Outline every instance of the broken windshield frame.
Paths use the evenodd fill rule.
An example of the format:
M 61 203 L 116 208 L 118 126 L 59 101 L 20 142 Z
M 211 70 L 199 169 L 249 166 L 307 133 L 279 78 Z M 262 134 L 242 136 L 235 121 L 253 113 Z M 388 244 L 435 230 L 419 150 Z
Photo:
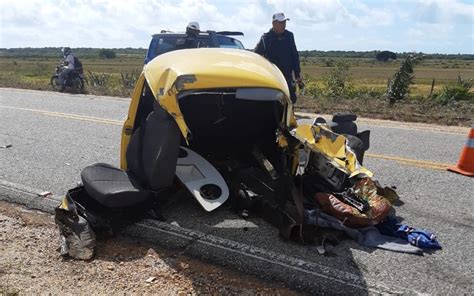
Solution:
M 177 45 L 182 42 L 182 38 L 186 38 L 186 34 L 182 33 L 164 33 L 160 34 L 154 34 L 148 49 L 146 57 L 144 63 L 146 64 L 154 58 L 162 54 L 172 51 L 180 49 Z M 242 43 L 238 40 L 231 37 L 226 36 L 218 34 L 214 32 L 207 33 L 201 33 L 197 38 L 197 44 L 199 44 L 199 47 L 217 47 L 224 48 L 245 49 Z

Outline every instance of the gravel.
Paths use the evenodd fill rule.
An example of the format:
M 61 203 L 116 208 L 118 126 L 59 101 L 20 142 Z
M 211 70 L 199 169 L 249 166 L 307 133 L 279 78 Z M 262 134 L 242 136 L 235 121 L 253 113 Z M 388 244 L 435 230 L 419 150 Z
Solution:
M 118 237 L 99 242 L 96 257 L 90 261 L 79 261 L 62 258 L 56 250 L 58 246 L 58 234 L 53 217 L 49 214 L 29 210 L 20 206 L 0 201 L 0 295 L 17 294 L 95 294 L 138 294 L 142 295 L 157 294 L 191 295 L 199 294 L 240 295 L 269 294 L 276 295 L 294 295 L 298 293 L 287 288 L 281 283 L 265 282 L 247 275 L 194 259 L 135 240 L 123 237 Z

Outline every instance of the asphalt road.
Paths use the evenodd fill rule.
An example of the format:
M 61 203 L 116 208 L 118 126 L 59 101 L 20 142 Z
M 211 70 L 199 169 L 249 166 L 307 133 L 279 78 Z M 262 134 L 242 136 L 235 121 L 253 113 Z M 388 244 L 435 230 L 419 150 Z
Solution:
M 473 246 L 474 179 L 448 172 L 444 169 L 446 165 L 456 163 L 468 133 L 469 128 L 448 128 L 430 125 L 417 125 L 378 121 L 360 120 L 359 129 L 371 129 L 371 146 L 363 164 L 372 171 L 382 184 L 395 186 L 404 204 L 396 208 L 398 214 L 409 225 L 432 230 L 437 234 L 443 250 L 419 256 L 409 255 L 362 247 L 351 241 L 343 241 L 331 251 L 336 255 L 332 257 L 319 256 L 314 248 L 281 241 L 278 237 L 275 229 L 256 218 L 243 221 L 225 209 L 209 214 L 204 213 L 193 201 L 178 203 L 168 214 L 168 219 L 184 227 L 266 249 L 306 260 L 342 272 L 356 274 L 364 279 L 367 287 L 381 284 L 390 290 L 415 293 L 448 294 L 473 293 L 473 272 L 474 260 L 471 254 Z M 80 172 L 83 167 L 94 162 L 105 162 L 118 166 L 121 124 L 128 111 L 129 99 L 0 88 L 0 120 L 2 128 L 0 135 L 0 146 L 10 148 L 0 148 L 0 180 L 53 192 L 60 195 L 80 182 Z

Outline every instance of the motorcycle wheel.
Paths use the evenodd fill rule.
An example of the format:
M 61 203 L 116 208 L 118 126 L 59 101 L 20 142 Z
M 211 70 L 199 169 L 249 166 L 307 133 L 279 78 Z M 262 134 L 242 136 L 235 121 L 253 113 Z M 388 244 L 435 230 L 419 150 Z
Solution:
M 60 82 L 59 76 L 57 75 L 53 75 L 51 78 L 50 83 L 53 89 L 53 90 L 58 91 L 58 90 L 61 91 L 63 87 L 62 86 Z
M 75 77 L 72 82 L 74 88 L 78 91 L 82 91 L 84 88 L 84 84 L 83 80 L 79 77 Z

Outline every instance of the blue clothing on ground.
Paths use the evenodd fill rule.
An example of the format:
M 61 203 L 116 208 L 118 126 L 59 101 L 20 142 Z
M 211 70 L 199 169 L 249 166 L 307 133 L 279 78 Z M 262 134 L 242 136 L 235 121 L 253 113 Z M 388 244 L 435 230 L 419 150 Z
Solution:
M 392 251 L 422 255 L 423 250 L 409 243 L 405 240 L 395 237 L 382 234 L 376 227 L 370 226 L 358 229 L 351 228 L 344 225 L 339 220 L 332 216 L 319 211 L 319 209 L 313 209 L 311 210 L 305 210 L 305 223 L 325 228 L 329 228 L 345 232 L 348 236 L 355 240 L 361 245 L 369 247 L 373 247 Z
M 397 219 L 393 216 L 388 216 L 386 220 L 376 226 L 382 234 L 400 238 L 407 241 L 411 244 L 420 248 L 425 249 L 442 249 L 434 234 L 427 230 L 420 229 L 416 229 L 405 224 L 399 223 Z

